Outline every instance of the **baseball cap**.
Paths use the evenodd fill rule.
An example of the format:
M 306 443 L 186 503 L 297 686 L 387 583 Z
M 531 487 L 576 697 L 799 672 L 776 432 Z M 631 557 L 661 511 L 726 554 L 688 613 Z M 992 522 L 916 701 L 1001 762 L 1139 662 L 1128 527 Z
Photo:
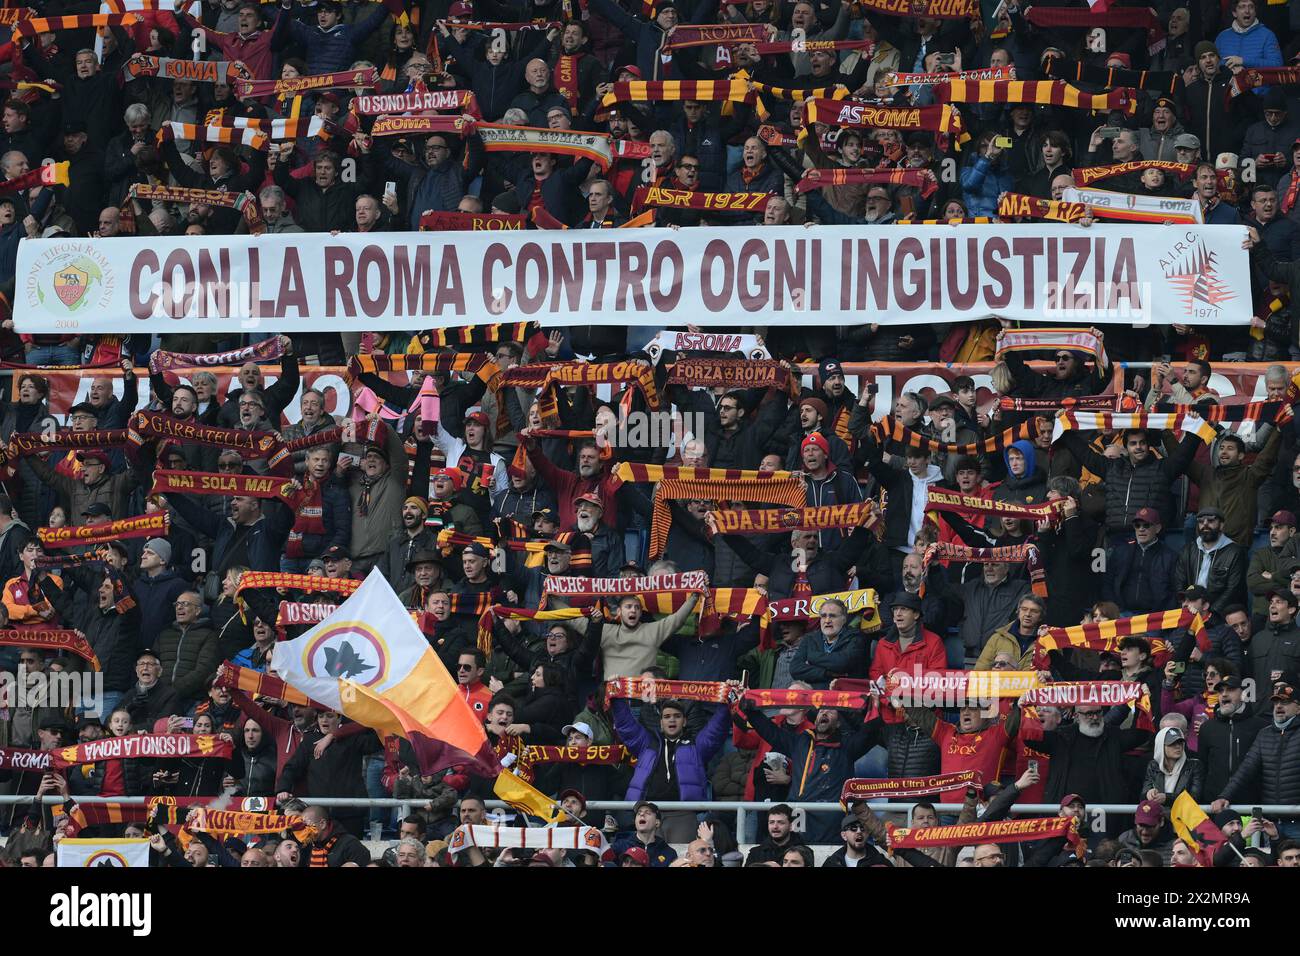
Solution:
M 1135 825 L 1159 826 L 1163 821 L 1163 813 L 1159 804 L 1146 800 L 1139 804 L 1134 816 Z
M 475 422 L 485 427 L 489 425 L 490 421 L 487 415 L 481 408 L 476 406 L 466 411 L 465 418 L 465 422 Z
M 1237 690 L 1243 687 L 1242 679 L 1238 676 L 1234 675 L 1229 675 L 1222 678 L 1214 690 Z
M 1288 702 L 1296 700 L 1294 687 L 1291 684 L 1284 682 L 1279 682 L 1274 685 L 1270 700 Z
M 1208 517 L 1216 518 L 1223 520 L 1224 516 L 1221 510 L 1215 507 L 1203 507 L 1197 512 L 1196 517 L 1197 520 Z
M 72 406 L 69 411 L 69 415 L 86 414 L 96 418 L 98 413 L 95 407 L 87 401 L 83 401 Z
M 841 832 L 851 826 L 857 825 L 861 823 L 856 814 L 850 813 L 842 817 L 841 828 Z
M 490 552 L 484 545 L 478 542 L 474 542 L 465 547 L 464 553 L 471 554 L 484 558 L 490 558 Z
M 1174 147 L 1184 149 L 1199 150 L 1200 146 L 1200 141 L 1198 137 L 1192 134 L 1187 133 L 1183 133 L 1174 138 Z
M 562 729 L 562 733 L 567 736 L 571 731 L 576 731 L 590 738 L 594 739 L 594 733 L 590 724 L 582 721 L 579 721 L 566 725 Z
M 574 788 L 569 788 L 560 792 L 557 798 L 558 801 L 562 801 L 567 797 L 576 797 L 581 803 L 585 810 L 587 803 L 584 793 Z
M 1087 803 L 1082 796 L 1076 793 L 1068 793 L 1061 800 L 1059 806 L 1064 807 L 1068 806 L 1073 803 L 1078 802 L 1082 804 L 1086 807 Z
M 554 509 L 549 507 L 542 507 L 533 511 L 531 517 L 534 518 L 541 516 L 551 521 L 557 521 L 556 513 Z
M 1300 599 L 1290 589 L 1284 588 L 1274 588 L 1269 593 L 1269 599 L 1275 596 L 1287 602 L 1293 608 L 1300 607 Z
M 622 853 L 621 859 L 630 859 L 639 866 L 649 867 L 649 859 L 647 851 L 643 847 L 635 846 L 629 848 Z
M 1204 587 L 1197 585 L 1190 585 L 1183 591 L 1182 596 L 1183 600 L 1208 600 L 1208 591 Z
M 572 499 L 575 506 L 580 503 L 584 502 L 604 510 L 604 504 L 598 495 L 589 491 Z
M 1171 727 L 1166 728 L 1165 745 L 1178 742 L 1186 742 L 1186 735 L 1179 727 Z
M 111 508 L 106 503 L 100 502 L 96 502 L 87 506 L 85 510 L 82 512 L 82 516 L 112 516 Z
M 1295 516 L 1292 512 L 1285 510 L 1279 510 L 1272 515 L 1270 519 L 1270 524 L 1296 527 L 1296 520 Z
M 547 541 L 543 547 L 543 551 L 554 551 L 573 552 L 573 545 L 569 540 L 555 539 L 556 540 Z
M 350 560 L 351 556 L 347 548 L 340 545 L 335 544 L 326 549 L 320 556 L 325 561 L 335 561 L 347 559 Z
M 1133 521 L 1135 523 L 1140 521 L 1151 525 L 1162 524 L 1159 513 L 1154 508 L 1146 507 L 1138 510 L 1134 516 Z

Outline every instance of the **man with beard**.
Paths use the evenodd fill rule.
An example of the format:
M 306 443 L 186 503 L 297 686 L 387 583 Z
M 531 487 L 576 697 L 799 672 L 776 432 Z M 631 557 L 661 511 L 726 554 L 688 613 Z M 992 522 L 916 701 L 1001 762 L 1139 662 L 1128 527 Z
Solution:
M 1252 636 L 1249 643 L 1249 669 L 1242 673 L 1254 681 L 1256 699 L 1261 698 L 1264 691 L 1280 680 L 1300 672 L 1300 628 L 1296 626 L 1297 600 L 1291 588 L 1273 591 L 1269 600 L 1267 624 Z
M 787 435 L 791 443 L 784 462 L 785 470 L 797 471 L 803 468 L 801 449 L 803 440 L 815 435 L 820 435 L 828 445 L 827 457 L 834 463 L 836 469 L 851 475 L 853 471 L 852 458 L 848 445 L 836 434 L 832 424 L 833 420 L 827 403 L 820 397 L 810 394 L 802 397 L 794 413 L 797 417 L 797 427 L 791 422 L 787 422 Z
M 1218 700 L 1213 717 L 1202 724 L 1199 731 L 1197 757 L 1205 767 L 1204 794 L 1219 794 L 1223 791 L 1251 748 L 1259 732 L 1269 724 L 1269 718 L 1244 700 L 1243 680 L 1239 677 L 1231 674 L 1221 680 L 1217 687 Z
M 599 496 L 593 493 L 585 493 L 575 498 L 574 503 L 576 530 L 589 539 L 591 550 L 591 577 L 614 577 L 626 558 L 623 536 L 601 521 L 605 508 Z
M 1300 801 L 1300 734 L 1296 733 L 1300 711 L 1300 701 L 1291 682 L 1281 681 L 1273 685 L 1270 701 L 1272 706 L 1272 722 L 1259 731 L 1251 748 L 1218 797 L 1211 805 L 1211 812 L 1218 813 L 1231 803 L 1252 799 L 1267 804 L 1294 804 Z M 1277 824 L 1280 835 L 1288 839 L 1300 836 L 1300 822 L 1292 820 Z
M 936 562 L 927 571 L 923 568 L 923 553 L 915 550 L 903 557 L 901 569 L 901 588 L 883 602 L 880 607 L 880 616 L 883 621 L 891 620 L 889 608 L 896 598 L 906 595 L 916 595 L 920 601 L 923 617 L 928 623 L 930 629 L 944 638 L 950 666 L 961 670 L 964 656 L 959 637 L 946 637 L 950 628 L 957 625 L 962 620 L 963 608 L 960 594 L 949 585 L 945 569 Z M 921 596 L 922 584 L 926 593 Z
M 579 448 L 577 474 L 556 467 L 542 452 L 529 427 L 519 432 L 521 442 L 541 481 L 554 492 L 560 511 L 560 524 L 565 527 L 576 526 L 575 503 L 578 497 L 589 493 L 597 495 L 606 504 L 613 502 L 618 485 L 600 459 L 599 451 L 594 440 L 584 440 Z M 613 515 L 607 509 L 603 519 L 611 527 L 616 525 Z
M 1270 594 L 1277 588 L 1286 588 L 1290 582 L 1283 579 L 1279 569 L 1283 564 L 1296 558 L 1296 519 L 1291 511 L 1276 511 L 1269 520 L 1269 547 L 1256 549 L 1252 554 L 1246 578 L 1247 588 L 1251 596 L 1251 610 L 1256 614 L 1266 614 Z
M 1125 753 L 1138 748 L 1149 747 L 1152 735 L 1150 730 L 1137 728 L 1123 729 L 1105 724 L 1103 708 L 1097 704 L 1075 707 L 1075 723 L 1062 725 L 1055 730 L 1024 728 L 1025 741 L 1050 758 L 1050 768 L 1043 799 L 1047 803 L 1059 803 L 1066 794 L 1077 794 L 1088 804 L 1128 802 L 1133 798 L 1125 778 L 1123 762 Z
M 231 702 L 249 719 L 255 721 L 275 743 L 277 777 L 301 744 L 305 733 L 315 725 L 316 711 L 311 707 L 295 705 L 288 706 L 289 718 L 282 717 L 266 708 L 274 706 L 279 710 L 285 709 L 281 702 L 264 697 L 261 704 L 256 702 L 242 690 L 231 689 Z
M 1202 506 L 1196 516 L 1196 537 L 1185 545 L 1175 566 L 1175 588 L 1180 592 L 1193 585 L 1205 588 L 1211 609 L 1219 613 L 1230 604 L 1239 603 L 1245 598 L 1245 582 L 1247 563 L 1246 549 L 1224 534 L 1224 514 L 1219 508 Z
M 410 563 L 418 553 L 435 551 L 436 533 L 424 525 L 429 511 L 428 502 L 422 497 L 413 495 L 405 499 L 400 510 L 402 530 L 380 558 L 377 566 L 396 592 L 400 593 L 412 586 L 414 574 Z

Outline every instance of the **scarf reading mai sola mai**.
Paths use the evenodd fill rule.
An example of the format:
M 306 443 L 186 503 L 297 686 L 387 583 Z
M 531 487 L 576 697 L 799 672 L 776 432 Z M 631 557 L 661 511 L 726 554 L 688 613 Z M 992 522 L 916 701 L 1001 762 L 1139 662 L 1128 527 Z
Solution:
M 1027 706 L 1054 706 L 1060 708 L 1072 708 L 1080 706 L 1098 706 L 1105 707 L 1134 705 L 1137 715 L 1137 726 L 1142 729 L 1154 730 L 1149 686 L 1140 681 L 1079 681 L 1047 684 L 1026 692 L 1021 699 L 1021 703 Z

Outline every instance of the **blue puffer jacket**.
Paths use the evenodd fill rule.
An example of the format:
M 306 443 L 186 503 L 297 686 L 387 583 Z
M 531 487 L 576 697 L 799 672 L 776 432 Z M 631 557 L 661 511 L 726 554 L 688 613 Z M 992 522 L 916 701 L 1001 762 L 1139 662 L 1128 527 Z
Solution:
M 1245 67 L 1277 67 L 1282 65 L 1282 57 L 1276 35 L 1259 20 L 1250 29 L 1239 33 L 1230 26 L 1217 36 L 1215 44 L 1222 59 L 1233 56 L 1241 57 Z
M 385 6 L 380 5 L 363 20 L 351 24 L 339 23 L 327 31 L 317 26 L 308 26 L 294 17 L 291 9 L 282 8 L 276 21 L 271 44 L 273 50 L 280 51 L 291 42 L 305 47 L 309 75 L 315 75 L 346 70 L 356 59 L 356 50 L 383 22 L 390 13 Z
M 708 798 L 707 764 L 722 746 L 730 729 L 730 712 L 727 706 L 718 706 L 709 721 L 694 740 L 687 739 L 677 746 L 675 753 L 675 769 L 681 801 L 704 800 Z M 636 769 L 624 800 L 639 801 L 664 749 L 662 736 L 645 728 L 635 717 L 627 700 L 615 699 L 612 705 L 615 727 L 620 740 L 637 758 Z
M 969 216 L 996 216 L 999 194 L 1014 190 L 1014 180 L 1009 170 L 1004 163 L 990 161 L 987 157 L 981 156 L 961 170 L 960 180 Z

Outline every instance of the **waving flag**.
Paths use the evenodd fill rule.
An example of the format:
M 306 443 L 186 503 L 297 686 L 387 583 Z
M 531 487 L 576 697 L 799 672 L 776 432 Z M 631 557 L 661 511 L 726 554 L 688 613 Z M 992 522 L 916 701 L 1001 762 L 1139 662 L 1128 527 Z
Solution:
M 432 774 L 449 766 L 462 765 L 483 776 L 495 777 L 500 769 L 489 745 L 484 728 L 458 690 L 455 683 L 382 574 L 376 569 L 331 616 L 296 640 L 276 644 L 271 668 L 292 687 L 383 735 L 396 735 L 408 740 L 415 751 L 423 774 Z
M 1179 838 L 1183 840 L 1193 852 L 1202 866 L 1212 867 L 1215 852 L 1228 838 L 1200 807 L 1187 791 L 1183 791 L 1175 800 L 1170 811 L 1171 822 Z

